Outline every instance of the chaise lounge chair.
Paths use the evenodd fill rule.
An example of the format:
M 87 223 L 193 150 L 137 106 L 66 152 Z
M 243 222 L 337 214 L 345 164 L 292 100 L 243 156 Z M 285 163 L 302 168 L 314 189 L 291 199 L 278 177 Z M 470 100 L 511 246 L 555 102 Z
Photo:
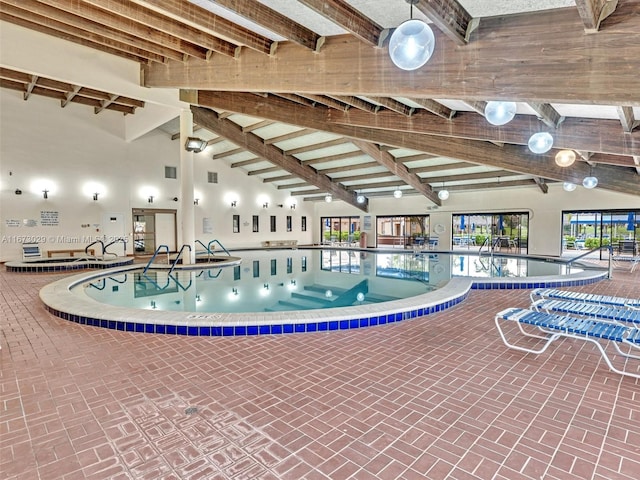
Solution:
M 576 302 L 564 300 L 546 299 L 542 298 L 532 303 L 531 308 L 537 311 L 543 311 L 549 313 L 559 313 L 576 315 L 621 323 L 622 324 L 629 323 L 636 324 L 640 324 L 640 309 L 626 308 L 607 305 L 584 302 Z
M 549 313 L 519 308 L 510 308 L 497 313 L 495 317 L 495 324 L 502 339 L 507 347 L 528 353 L 539 354 L 543 353 L 554 340 L 565 337 L 591 342 L 597 347 L 605 361 L 611 370 L 619 374 L 636 378 L 640 378 L 640 362 L 633 365 L 629 360 L 640 360 L 640 355 L 633 355 L 631 351 L 640 351 L 640 329 L 621 325 L 610 322 Z M 515 322 L 524 336 L 544 341 L 541 345 L 530 347 L 514 344 L 507 339 L 503 326 L 507 322 Z M 608 345 L 613 345 L 617 353 L 625 359 L 623 368 L 615 367 L 606 349 Z M 527 325 L 535 327 L 536 333 L 529 333 L 522 326 Z M 621 344 L 627 348 L 627 353 L 621 349 Z M 630 365 L 634 369 L 627 369 Z
M 544 298 L 548 298 L 584 302 L 630 308 L 640 308 L 640 298 L 627 298 L 578 292 L 559 290 L 551 288 L 538 288 L 531 291 L 530 296 L 532 303 L 536 301 L 535 297 Z

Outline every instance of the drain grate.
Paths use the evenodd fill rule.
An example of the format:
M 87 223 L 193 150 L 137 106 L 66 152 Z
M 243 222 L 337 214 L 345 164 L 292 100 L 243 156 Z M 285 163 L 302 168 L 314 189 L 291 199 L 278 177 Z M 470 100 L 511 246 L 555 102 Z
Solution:
M 198 408 L 196 407 L 189 407 L 185 409 L 185 413 L 186 415 L 190 415 L 194 414 L 198 412 Z

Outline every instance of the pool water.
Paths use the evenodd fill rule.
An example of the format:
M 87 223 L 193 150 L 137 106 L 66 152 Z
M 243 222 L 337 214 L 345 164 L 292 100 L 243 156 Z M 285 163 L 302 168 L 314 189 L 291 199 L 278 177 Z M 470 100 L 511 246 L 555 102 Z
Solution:
M 238 313 L 310 310 L 377 303 L 407 298 L 433 291 L 448 281 L 452 276 L 505 277 L 519 277 L 563 274 L 563 265 L 521 258 L 505 257 L 483 258 L 472 255 L 413 253 L 376 253 L 351 250 L 262 250 L 241 252 L 241 265 L 177 270 L 169 274 L 167 270 L 151 269 L 145 273 L 141 270 L 132 270 L 103 276 L 78 286 L 89 296 L 99 302 L 124 307 L 169 311 Z

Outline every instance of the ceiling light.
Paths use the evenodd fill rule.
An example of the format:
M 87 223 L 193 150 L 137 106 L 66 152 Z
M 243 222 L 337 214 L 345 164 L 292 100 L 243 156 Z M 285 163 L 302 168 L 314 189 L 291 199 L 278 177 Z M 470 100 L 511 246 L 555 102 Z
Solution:
M 511 121 L 515 117 L 516 111 L 516 102 L 494 101 L 488 101 L 484 111 L 485 118 L 490 124 L 498 126 L 503 125 Z
M 563 189 L 568 192 L 571 192 L 575 190 L 577 186 L 574 183 L 570 182 L 564 182 L 563 185 Z
M 435 45 L 435 39 L 433 31 L 425 22 L 415 19 L 411 19 L 406 21 L 396 28 L 390 38 L 389 45 L 389 54 L 392 61 L 398 68 L 409 71 L 417 69 L 421 67 L 429 60 L 433 53 Z M 414 4 L 418 3 L 418 0 L 406 0 L 411 6 L 411 14 Z
M 397 189 L 393 192 L 393 196 L 396 198 L 401 198 L 403 194 L 401 190 L 399 188 L 395 188 Z
M 208 141 L 195 137 L 188 137 L 185 143 L 185 149 L 188 151 L 198 153 L 203 151 L 207 146 Z
M 446 200 L 449 198 L 450 194 L 448 190 L 444 189 L 438 192 L 438 198 L 442 200 Z
M 598 183 L 598 179 L 594 176 L 587 176 L 589 177 L 585 177 L 582 183 L 584 187 L 588 189 L 592 189 L 596 187 Z
M 555 162 L 558 166 L 563 167 L 569 167 L 574 163 L 576 159 L 576 153 L 572 150 L 560 150 L 555 157 Z
M 331 194 L 327 194 L 324 198 L 325 202 L 327 203 L 331 203 L 332 201 L 332 196 Z
M 356 197 L 356 200 L 358 204 L 364 204 L 366 199 L 364 195 L 360 194 L 359 193 Z
M 547 132 L 540 132 L 532 135 L 528 142 L 528 147 L 532 152 L 537 154 L 541 154 L 545 153 L 550 150 L 553 144 L 553 137 Z

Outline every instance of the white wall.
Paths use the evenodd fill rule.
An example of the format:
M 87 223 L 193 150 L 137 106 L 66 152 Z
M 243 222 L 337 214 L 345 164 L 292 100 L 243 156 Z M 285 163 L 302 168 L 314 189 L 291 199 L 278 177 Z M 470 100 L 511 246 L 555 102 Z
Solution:
M 105 215 L 123 215 L 128 243 L 128 252 L 132 254 L 132 208 L 176 209 L 180 216 L 180 173 L 179 169 L 180 141 L 172 141 L 168 134 L 156 130 L 129 142 L 124 139 L 125 116 L 107 110 L 95 116 L 91 107 L 74 104 L 61 108 L 58 100 L 33 95 L 25 102 L 18 91 L 0 89 L 0 262 L 21 258 L 21 243 L 30 240 L 40 241 L 43 251 L 70 248 L 83 248 L 94 239 L 103 239 Z M 311 243 L 313 206 L 308 202 L 299 202 L 295 211 L 277 204 L 287 205 L 289 194 L 248 175 L 241 169 L 231 169 L 225 161 L 211 159 L 211 154 L 206 151 L 194 156 L 194 189 L 198 191 L 199 205 L 195 206 L 196 238 L 206 244 L 215 238 L 228 248 L 259 245 L 264 240 L 297 239 L 302 243 Z M 99 182 L 106 188 L 96 203 L 82 188 L 88 182 Z M 58 226 L 42 226 L 41 212 L 58 212 Z M 42 187 L 33 186 L 34 182 L 46 180 L 52 184 L 47 200 L 43 198 Z M 178 179 L 164 179 L 164 166 L 178 167 Z M 232 214 L 240 214 L 240 233 L 232 233 Z M 260 232 L 252 233 L 252 218 L 254 214 L 260 216 Z M 207 184 L 207 171 L 218 172 L 218 184 Z M 141 190 L 150 187 L 156 189 L 153 205 L 148 203 L 148 195 Z M 269 215 L 277 216 L 277 232 L 269 232 Z M 300 224 L 302 215 L 308 216 L 308 232 L 301 232 Z M 206 216 L 213 228 L 210 234 L 203 233 L 203 220 Z M 293 232 L 286 232 L 286 215 L 293 216 Z M 238 207 L 231 208 L 228 197 L 231 193 L 238 197 Z M 269 209 L 263 209 L 257 198 L 263 196 L 269 200 Z M 34 220 L 35 226 L 25 226 L 25 220 Z M 113 248 L 114 253 L 122 253 L 122 246 Z M 14 193 L 16 189 L 23 190 L 21 196 Z

